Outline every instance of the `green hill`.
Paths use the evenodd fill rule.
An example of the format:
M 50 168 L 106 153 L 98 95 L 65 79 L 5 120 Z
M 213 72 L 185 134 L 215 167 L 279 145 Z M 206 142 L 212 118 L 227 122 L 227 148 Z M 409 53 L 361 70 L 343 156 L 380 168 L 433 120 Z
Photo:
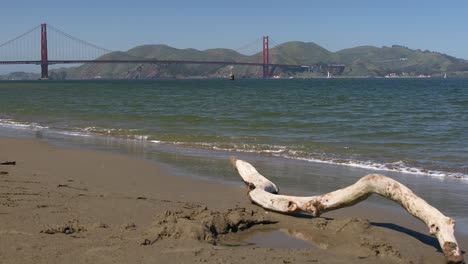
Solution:
M 105 78 L 171 78 L 205 76 L 214 74 L 223 67 L 216 65 L 197 65 L 175 64 L 162 65 L 144 64 L 85 64 L 67 71 L 67 77 L 74 79 Z M 201 60 L 242 61 L 246 56 L 232 50 L 224 49 L 212 49 L 201 51 L 194 49 L 178 49 L 164 45 L 143 45 L 131 49 L 126 52 L 113 52 L 100 57 L 101 60 L 114 59 L 124 60 L 127 59 L 148 59 L 171 60 Z
M 270 62 L 281 64 L 315 65 L 310 73 L 305 69 L 275 68 L 273 74 L 279 74 L 283 76 L 322 77 L 329 71 L 344 77 L 382 77 L 389 74 L 400 76 L 416 76 L 421 75 L 441 76 L 446 73 L 453 76 L 468 76 L 468 62 L 460 59 L 436 52 L 416 50 L 397 45 L 390 47 L 363 46 L 332 52 L 312 42 L 307 43 L 298 41 L 293 41 L 282 44 L 270 49 Z M 111 78 L 194 78 L 198 77 L 221 78 L 226 77 L 231 71 L 230 66 L 220 65 L 197 65 L 175 64 L 160 65 L 156 64 L 87 64 L 66 70 L 66 76 L 70 79 Z M 262 62 L 262 52 L 248 56 L 229 49 L 210 49 L 206 50 L 186 49 L 179 49 L 164 45 L 143 45 L 131 49 L 125 52 L 114 52 L 104 55 L 99 59 L 134 59 L 138 58 L 168 60 L 232 61 L 245 62 Z M 261 77 L 262 67 L 244 66 L 234 66 L 232 72 L 239 77 Z M 344 64 L 346 68 L 338 70 L 328 67 L 332 64 Z
M 350 76 L 383 76 L 390 73 L 395 73 L 399 75 L 408 75 L 412 76 L 421 74 L 428 75 L 442 75 L 450 71 L 449 66 L 457 62 L 459 59 L 435 52 L 416 50 L 412 50 L 402 46 L 395 45 L 391 47 L 384 47 L 380 48 L 369 46 L 365 46 L 342 50 L 335 53 L 339 56 L 341 62 L 347 65 L 345 72 L 343 74 Z

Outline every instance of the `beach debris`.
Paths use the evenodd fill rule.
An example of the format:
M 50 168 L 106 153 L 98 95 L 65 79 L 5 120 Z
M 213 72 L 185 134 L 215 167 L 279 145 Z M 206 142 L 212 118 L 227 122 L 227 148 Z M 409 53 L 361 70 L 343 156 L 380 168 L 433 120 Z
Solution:
M 18 196 L 29 196 L 27 195 L 35 196 L 40 195 L 40 193 L 36 193 L 20 192 L 3 192 L 5 193 L 0 193 L 0 195 L 5 196 L 3 195 Z
M 40 233 L 51 234 L 55 234 L 60 233 L 68 235 L 81 232 L 86 231 L 86 228 L 85 228 L 79 224 L 79 222 L 77 219 L 69 221 L 63 225 L 58 226 L 54 228 L 48 228 L 40 231 Z
M 127 223 L 124 227 L 125 230 L 136 230 L 136 226 L 137 227 L 135 223 L 129 223 L 128 225 Z
M 222 235 L 233 233 L 244 230 L 256 225 L 272 224 L 277 223 L 268 218 L 261 212 L 238 207 L 222 212 L 210 210 L 204 206 L 194 205 L 189 209 L 185 209 L 173 211 L 169 210 L 158 216 L 155 221 L 154 226 L 145 233 L 150 237 L 144 240 L 140 245 L 151 245 L 161 240 L 169 238 L 174 239 L 183 239 L 203 241 L 213 244 L 217 244 L 218 238 Z
M 152 245 L 153 243 L 154 242 L 148 239 L 146 239 L 140 244 L 143 245 Z
M 0 175 L 8 175 L 9 173 L 10 172 L 4 171 L 0 171 Z
M 83 191 L 88 191 L 88 189 L 86 188 L 79 188 L 71 186 L 67 184 L 60 184 L 56 186 L 58 187 L 56 188 L 67 188 Z
M 248 162 L 231 157 L 231 162 L 249 188 L 249 196 L 252 202 L 268 210 L 289 214 L 300 212 L 305 212 L 310 213 L 315 217 L 319 217 L 322 213 L 354 205 L 366 199 L 373 194 L 377 194 L 387 198 L 399 204 L 411 214 L 426 224 L 429 228 L 429 233 L 437 238 L 445 256 L 447 263 L 464 263 L 464 259 L 462 255 L 454 234 L 455 224 L 455 220 L 442 214 L 439 210 L 433 207 L 402 184 L 388 177 L 378 174 L 370 174 L 363 177 L 355 183 L 347 187 L 325 194 L 314 196 L 305 197 L 281 195 L 278 194 L 279 190 L 275 184 L 262 175 Z
M 16 161 L 4 161 L 6 162 L 1 162 L 0 165 L 16 165 Z
M 97 226 L 100 228 L 101 228 L 105 229 L 110 227 L 105 223 L 101 223 Z

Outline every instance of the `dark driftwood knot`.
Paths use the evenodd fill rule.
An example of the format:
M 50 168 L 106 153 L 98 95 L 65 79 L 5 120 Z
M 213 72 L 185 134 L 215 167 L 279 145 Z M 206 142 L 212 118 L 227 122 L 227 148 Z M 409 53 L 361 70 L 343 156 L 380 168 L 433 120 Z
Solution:
M 1 162 L 0 165 L 16 165 L 16 161 L 4 161 L 6 162 Z

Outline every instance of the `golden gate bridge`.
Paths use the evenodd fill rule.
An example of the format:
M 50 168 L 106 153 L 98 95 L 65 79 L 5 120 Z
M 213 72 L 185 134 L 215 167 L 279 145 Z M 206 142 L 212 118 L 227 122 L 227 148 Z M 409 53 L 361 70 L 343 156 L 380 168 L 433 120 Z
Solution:
M 221 60 L 164 60 L 153 58 L 109 59 L 104 59 L 103 56 L 112 52 L 111 50 L 96 45 L 73 36 L 53 26 L 44 23 L 10 40 L 0 44 L 0 65 L 19 64 L 29 64 L 40 65 L 41 69 L 41 79 L 49 79 L 49 65 L 64 64 L 86 64 L 90 63 L 113 64 L 125 63 L 136 64 L 206 64 L 229 65 L 258 66 L 263 68 L 262 77 L 267 78 L 271 77 L 275 68 L 306 69 L 310 70 L 314 65 L 285 64 L 271 63 L 270 60 L 269 36 L 263 36 L 262 44 L 262 58 L 261 62 Z M 329 65 L 328 66 L 331 67 L 336 67 L 344 69 L 344 65 Z M 40 53 L 38 52 L 39 44 L 40 42 Z

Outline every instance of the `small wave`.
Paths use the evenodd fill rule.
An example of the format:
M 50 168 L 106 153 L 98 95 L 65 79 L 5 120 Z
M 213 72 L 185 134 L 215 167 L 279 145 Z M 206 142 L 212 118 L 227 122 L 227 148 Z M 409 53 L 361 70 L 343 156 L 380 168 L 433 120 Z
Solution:
M 447 172 L 435 170 L 431 170 L 415 167 L 408 164 L 403 161 L 399 161 L 390 163 L 383 163 L 345 158 L 339 158 L 329 154 L 321 153 L 312 153 L 305 151 L 292 149 L 289 147 L 280 145 L 258 144 L 240 143 L 196 142 L 164 141 L 150 135 L 144 135 L 140 129 L 128 129 L 106 128 L 92 126 L 83 128 L 76 127 L 62 128 L 51 128 L 31 122 L 29 123 L 17 121 L 10 119 L 0 119 L 0 126 L 17 129 L 26 129 L 34 131 L 44 130 L 69 136 L 84 137 L 89 137 L 99 135 L 131 140 L 144 141 L 159 144 L 167 144 L 180 146 L 184 147 L 209 149 L 217 151 L 223 151 L 245 153 L 253 153 L 303 161 L 353 167 L 371 170 L 394 172 L 417 175 L 424 175 L 439 178 L 453 178 L 468 181 L 468 175 L 457 172 Z
M 218 151 L 223 151 L 245 153 L 253 153 L 303 161 L 351 167 L 377 171 L 382 171 L 395 172 L 416 175 L 428 176 L 442 179 L 445 178 L 453 178 L 468 181 L 468 175 L 456 172 L 446 172 L 434 170 L 430 170 L 411 166 L 402 161 L 387 163 L 381 163 L 369 161 L 363 161 L 352 159 L 329 157 L 332 156 L 322 153 L 310 153 L 298 150 L 293 150 L 289 149 L 285 146 L 262 144 L 252 145 L 254 144 L 236 144 L 218 143 L 196 142 L 172 142 L 155 140 L 151 140 L 151 142 L 159 144 L 166 144 L 177 145 L 185 147 L 189 147 L 210 149 Z
M 149 139 L 150 136 L 148 135 L 134 135 L 133 138 L 135 138 L 137 140 L 145 141 Z
M 148 140 L 150 137 L 150 135 L 146 135 L 138 134 L 142 131 L 138 129 L 131 129 L 111 128 L 107 128 L 91 126 L 92 127 L 88 127 L 82 128 L 76 127 L 70 128 L 73 130 L 77 130 L 82 132 L 86 135 L 98 135 L 113 136 L 111 137 L 130 139 L 144 141 Z
M 32 122 L 27 123 L 27 122 L 18 121 L 11 119 L 4 119 L 0 118 L 0 127 L 4 127 L 9 128 L 36 131 L 41 131 L 45 130 L 51 133 L 67 135 L 67 136 L 86 137 L 90 137 L 94 135 L 103 135 L 110 136 L 118 138 L 122 138 L 145 141 L 149 139 L 151 135 L 145 135 L 139 134 L 140 130 L 136 129 L 117 129 L 113 128 L 91 127 L 79 128 L 81 127 L 50 127 L 42 125 Z
M 249 153 L 268 154 L 270 155 L 282 153 L 287 151 L 287 147 L 278 145 L 258 144 L 246 144 L 238 143 L 240 144 L 232 143 L 219 143 L 215 142 L 211 143 L 205 142 L 166 142 L 168 143 L 178 145 L 182 145 L 190 147 L 199 147 L 203 148 L 216 150 L 221 151 L 229 151 Z
M 364 169 L 381 171 L 396 172 L 408 174 L 427 176 L 438 178 L 451 178 L 463 180 L 468 182 L 468 175 L 461 173 L 457 173 L 446 172 L 434 170 L 430 170 L 414 167 L 412 167 L 401 161 L 390 163 L 378 163 L 369 161 L 349 160 L 342 160 L 326 159 L 312 158 L 294 157 L 286 155 L 282 157 L 286 158 L 306 161 L 311 162 L 345 166 L 360 168 Z
M 84 137 L 88 137 L 92 136 L 92 135 L 85 133 L 73 131 L 65 131 L 61 130 L 63 131 L 54 131 L 54 132 L 65 135 L 70 136 Z
M 11 119 L 0 119 L 0 126 L 12 128 L 21 129 L 25 129 L 36 130 L 46 129 L 49 127 L 39 125 L 39 124 L 32 122 L 28 123 L 24 122 L 15 121 Z

